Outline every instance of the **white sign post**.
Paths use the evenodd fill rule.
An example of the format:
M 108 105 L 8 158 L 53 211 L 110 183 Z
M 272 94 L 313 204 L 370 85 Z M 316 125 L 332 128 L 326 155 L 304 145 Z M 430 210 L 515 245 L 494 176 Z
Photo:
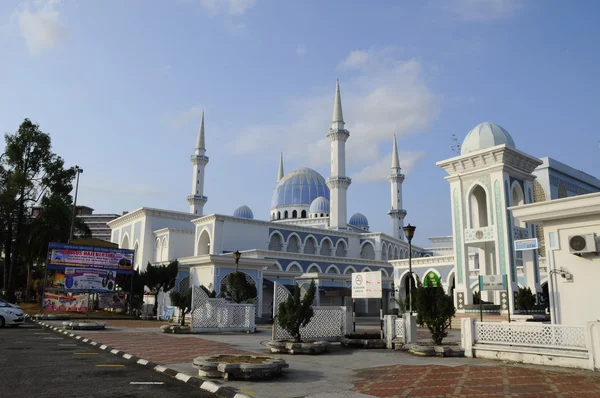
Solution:
M 536 238 L 532 238 L 530 239 L 514 240 L 514 245 L 515 251 L 521 251 L 538 249 L 538 239 Z
M 380 301 L 380 312 L 381 336 L 383 339 L 383 314 L 382 291 L 382 275 L 381 271 L 373 271 L 371 272 L 366 272 L 352 273 L 352 288 L 353 310 L 354 333 L 355 331 L 355 299 L 360 298 L 364 299 L 373 298 L 378 298 Z
M 483 323 L 482 297 L 482 291 L 502 291 L 507 290 L 508 283 L 506 275 L 480 275 L 479 278 L 480 312 L 480 318 Z

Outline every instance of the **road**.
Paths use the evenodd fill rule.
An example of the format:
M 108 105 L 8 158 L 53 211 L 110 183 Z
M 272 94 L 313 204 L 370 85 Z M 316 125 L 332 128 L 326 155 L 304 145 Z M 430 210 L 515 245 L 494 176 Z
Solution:
M 141 397 L 146 398 L 150 396 L 163 397 L 216 397 L 214 395 L 119 357 L 55 332 L 45 330 L 34 324 L 28 324 L 13 328 L 0 328 L 0 396 L 13 398 L 28 397 L 111 397 Z

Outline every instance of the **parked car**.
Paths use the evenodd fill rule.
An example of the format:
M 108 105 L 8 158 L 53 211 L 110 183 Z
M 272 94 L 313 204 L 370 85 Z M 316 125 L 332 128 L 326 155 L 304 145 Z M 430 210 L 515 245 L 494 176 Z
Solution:
M 18 305 L 10 303 L 0 298 L 0 329 L 6 325 L 14 327 L 24 323 L 24 313 L 22 309 Z

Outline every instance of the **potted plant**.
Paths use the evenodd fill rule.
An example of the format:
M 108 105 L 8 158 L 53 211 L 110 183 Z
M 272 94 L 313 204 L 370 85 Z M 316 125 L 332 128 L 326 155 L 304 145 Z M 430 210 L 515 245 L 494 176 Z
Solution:
M 314 280 L 312 280 L 303 298 L 301 296 L 301 288 L 296 284 L 293 294 L 289 296 L 285 302 L 279 304 L 277 318 L 278 325 L 282 328 L 291 336 L 291 340 L 273 340 L 267 343 L 268 347 L 275 353 L 306 354 L 318 354 L 326 351 L 328 347 L 328 343 L 324 341 L 316 342 L 306 342 L 302 340 L 301 332 L 301 328 L 306 327 L 314 315 L 312 304 L 314 300 L 316 291 Z

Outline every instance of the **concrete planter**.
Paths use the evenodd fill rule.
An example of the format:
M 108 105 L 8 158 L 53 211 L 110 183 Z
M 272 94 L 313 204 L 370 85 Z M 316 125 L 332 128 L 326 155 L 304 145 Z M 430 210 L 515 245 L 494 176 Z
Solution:
M 427 356 L 450 357 L 464 357 L 464 349 L 458 345 L 443 345 L 439 346 L 426 344 L 415 344 L 405 344 L 401 349 L 406 350 L 411 354 L 419 356 Z
M 382 349 L 386 348 L 386 341 L 378 337 L 376 338 L 363 338 L 359 335 L 351 336 L 353 335 L 347 335 L 341 339 L 341 344 L 346 347 L 362 348 L 367 349 Z
M 272 353 L 302 354 L 312 355 L 321 354 L 327 352 L 329 346 L 329 342 L 325 341 L 305 342 L 298 343 L 294 342 L 278 340 L 272 340 L 265 343 Z
M 268 356 L 235 355 L 231 354 L 220 354 L 211 356 L 198 357 L 193 360 L 193 365 L 198 368 L 199 377 L 231 379 L 258 380 L 270 379 L 281 374 L 283 369 L 290 367 L 284 360 Z
M 164 325 L 159 329 L 161 329 L 163 333 L 184 334 L 190 333 L 190 326 L 186 325 L 182 326 L 178 324 L 170 324 L 168 325 Z
M 101 330 L 105 329 L 106 323 L 102 322 L 96 322 L 74 321 L 66 321 L 62 323 L 63 329 L 78 330 Z
M 36 314 L 35 317 L 36 320 L 66 320 L 70 319 L 70 315 L 44 314 Z

